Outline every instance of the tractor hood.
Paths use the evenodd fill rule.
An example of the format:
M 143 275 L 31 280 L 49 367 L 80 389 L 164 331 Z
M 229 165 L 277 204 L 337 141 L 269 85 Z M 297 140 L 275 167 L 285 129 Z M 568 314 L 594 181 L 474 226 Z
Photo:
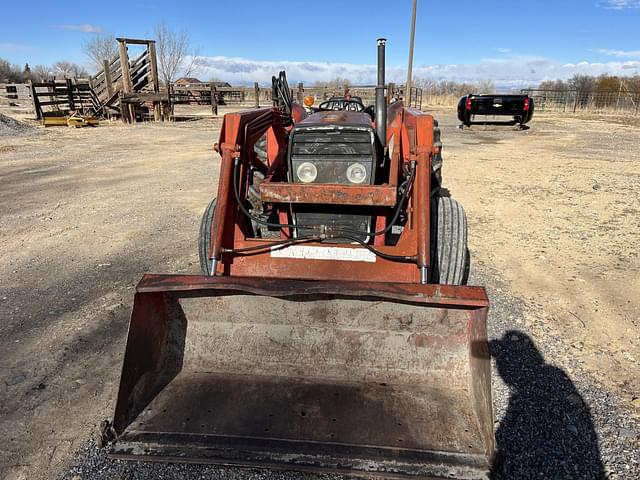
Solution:
M 322 126 L 339 125 L 357 127 L 364 127 L 371 128 L 372 125 L 371 118 L 368 114 L 362 112 L 344 111 L 337 111 L 330 110 L 326 111 L 323 111 L 312 114 L 302 121 L 296 124 L 296 127 L 305 127 Z

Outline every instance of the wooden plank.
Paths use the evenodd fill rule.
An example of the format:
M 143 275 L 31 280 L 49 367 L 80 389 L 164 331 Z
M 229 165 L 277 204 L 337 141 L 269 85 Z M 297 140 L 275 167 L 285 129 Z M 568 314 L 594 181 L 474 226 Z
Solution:
M 129 112 L 128 105 L 127 105 L 123 102 L 122 97 L 123 93 L 121 92 L 122 91 L 118 92 L 118 97 L 120 109 L 121 118 L 124 124 L 125 123 L 129 123 L 129 118 L 128 120 Z
M 51 101 L 39 102 L 40 106 L 62 105 L 68 105 L 68 99 L 64 98 L 66 99 L 60 99 Z
M 168 93 L 136 92 L 133 93 L 123 93 L 122 97 L 123 101 L 128 103 L 135 102 L 169 102 L 169 97 Z
M 32 99 L 34 108 L 35 115 L 37 120 L 41 120 L 42 118 L 42 112 L 38 96 L 36 89 L 36 85 L 30 82 Z
M 119 37 L 115 39 L 120 43 L 133 44 L 146 45 L 151 43 L 155 43 L 155 40 L 137 39 L 127 38 L 123 37 Z
M 158 71 L 156 51 L 155 43 L 150 43 L 148 46 L 149 53 L 148 58 L 149 56 L 149 61 L 152 79 L 153 88 L 154 92 L 159 92 L 160 80 L 158 75 Z
M 160 88 L 160 80 L 158 75 L 158 71 L 156 51 L 155 43 L 149 43 L 147 46 L 148 52 L 148 56 L 150 71 L 150 79 L 152 86 L 154 92 L 159 92 Z M 159 102 L 154 102 L 154 120 L 158 122 L 161 118 L 161 106 Z
M 75 104 L 74 98 L 73 85 L 71 79 L 66 79 L 67 93 L 68 102 L 69 106 L 69 110 L 73 111 L 76 109 Z
M 120 61 L 122 72 L 122 77 L 123 93 L 128 93 L 132 92 L 132 87 L 130 74 L 129 61 L 128 53 L 126 44 L 120 42 L 118 46 L 119 48 Z
M 131 93 L 133 88 L 131 78 L 129 64 L 129 59 L 126 42 L 122 39 L 118 39 L 118 47 L 120 60 L 120 64 L 122 72 L 122 89 L 123 93 Z M 135 107 L 130 104 L 126 105 L 120 101 L 121 111 L 121 116 L 124 123 L 135 123 Z M 123 110 L 129 110 L 125 113 Z
M 107 98 L 111 98 L 113 94 L 113 85 L 111 75 L 111 71 L 110 64 L 108 60 L 103 60 L 103 67 L 105 86 L 106 86 Z

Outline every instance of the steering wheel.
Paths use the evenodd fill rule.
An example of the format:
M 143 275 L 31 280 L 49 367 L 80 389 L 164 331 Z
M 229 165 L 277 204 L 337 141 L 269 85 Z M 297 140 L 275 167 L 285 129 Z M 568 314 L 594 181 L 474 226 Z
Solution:
M 360 112 L 364 110 L 364 105 L 360 102 L 356 100 L 348 99 L 341 99 L 337 100 L 329 100 L 322 103 L 318 106 L 319 111 L 335 110 L 342 111 L 351 111 Z

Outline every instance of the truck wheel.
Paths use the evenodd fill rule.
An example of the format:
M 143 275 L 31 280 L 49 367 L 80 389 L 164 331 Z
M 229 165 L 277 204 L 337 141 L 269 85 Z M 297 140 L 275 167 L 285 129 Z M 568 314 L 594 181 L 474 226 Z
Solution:
M 467 224 L 466 215 L 461 205 L 452 198 L 439 196 L 432 199 L 431 206 L 431 283 L 455 285 L 464 285 L 468 278 L 470 262 L 467 244 Z
M 211 234 L 213 226 L 213 218 L 216 202 L 216 198 L 213 198 L 206 208 L 201 221 L 198 244 L 200 265 L 202 273 L 208 276 L 211 274 L 210 269 L 210 261 L 208 257 L 209 253 Z

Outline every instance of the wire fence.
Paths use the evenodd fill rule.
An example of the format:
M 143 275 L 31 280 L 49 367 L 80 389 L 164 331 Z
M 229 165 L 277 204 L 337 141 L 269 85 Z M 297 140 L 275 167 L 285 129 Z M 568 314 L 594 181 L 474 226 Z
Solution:
M 616 91 L 591 91 L 524 89 L 520 92 L 533 98 L 536 110 L 548 112 L 579 113 L 618 114 L 627 114 L 636 115 L 640 114 L 640 92 L 622 90 Z

